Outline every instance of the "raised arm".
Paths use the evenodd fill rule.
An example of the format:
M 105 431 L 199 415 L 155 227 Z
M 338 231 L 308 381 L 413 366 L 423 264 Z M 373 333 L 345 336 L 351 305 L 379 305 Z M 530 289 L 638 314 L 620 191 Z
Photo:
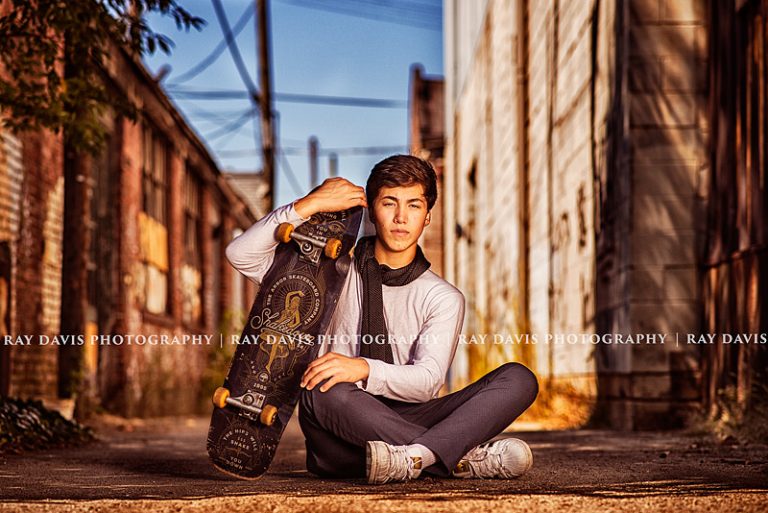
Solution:
M 299 226 L 315 213 L 340 211 L 356 206 L 367 206 L 364 189 L 342 178 L 331 178 L 324 181 L 322 185 L 311 192 L 306 196 L 271 212 L 229 243 L 225 251 L 226 257 L 232 266 L 254 282 L 260 283 L 273 261 L 275 250 L 278 244 L 274 233 L 280 224 L 286 222 Z
M 275 237 L 275 232 L 280 223 L 287 222 L 297 226 L 309 219 L 300 215 L 295 208 L 295 202 L 275 209 L 250 227 L 243 233 L 231 241 L 225 249 L 226 257 L 232 266 L 254 282 L 260 283 L 273 261 L 276 248 L 279 244 Z

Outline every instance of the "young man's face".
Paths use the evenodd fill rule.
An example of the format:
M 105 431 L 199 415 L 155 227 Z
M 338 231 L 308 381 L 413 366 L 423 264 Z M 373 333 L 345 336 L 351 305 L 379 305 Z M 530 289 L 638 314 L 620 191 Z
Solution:
M 398 253 L 409 249 L 416 244 L 423 230 L 430 223 L 430 214 L 427 207 L 427 202 L 422 185 L 416 184 L 411 186 L 389 187 L 381 187 L 372 206 L 372 219 L 376 227 L 377 237 L 387 252 Z

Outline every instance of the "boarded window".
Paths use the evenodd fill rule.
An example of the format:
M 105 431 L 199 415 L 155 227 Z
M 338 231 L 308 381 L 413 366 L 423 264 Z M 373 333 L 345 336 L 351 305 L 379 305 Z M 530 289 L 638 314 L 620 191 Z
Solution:
M 200 323 L 202 315 L 202 277 L 201 236 L 202 224 L 201 217 L 202 189 L 201 182 L 194 168 L 187 166 L 183 184 L 184 214 L 184 262 L 181 274 L 182 304 L 182 319 L 184 323 L 195 325 Z
M 139 277 L 139 286 L 145 310 L 155 314 L 167 314 L 169 309 L 168 294 L 168 273 L 169 269 L 168 246 L 168 168 L 167 145 L 150 126 L 145 125 L 143 131 L 142 168 L 142 211 L 139 216 L 140 244 L 143 276 Z

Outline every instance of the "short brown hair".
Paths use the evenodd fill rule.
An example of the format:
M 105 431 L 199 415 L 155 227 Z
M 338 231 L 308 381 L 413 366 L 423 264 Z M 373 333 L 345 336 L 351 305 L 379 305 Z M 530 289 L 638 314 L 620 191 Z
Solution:
M 366 194 L 369 207 L 371 209 L 381 187 L 398 187 L 419 184 L 423 186 L 425 198 L 427 202 L 428 210 L 432 209 L 437 199 L 437 181 L 436 174 L 431 164 L 426 160 L 410 155 L 393 155 L 377 163 L 373 168 L 366 184 Z

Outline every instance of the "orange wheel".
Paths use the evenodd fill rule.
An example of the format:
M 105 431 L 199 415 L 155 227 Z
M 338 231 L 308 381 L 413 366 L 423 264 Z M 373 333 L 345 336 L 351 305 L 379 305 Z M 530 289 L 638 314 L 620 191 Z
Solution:
M 271 405 L 265 405 L 262 411 L 259 418 L 261 423 L 267 426 L 271 426 L 274 422 L 276 420 L 278 411 L 277 408 Z
M 230 394 L 229 390 L 223 387 L 218 387 L 214 393 L 212 399 L 215 406 L 219 408 L 223 408 L 227 405 L 226 401 L 228 397 L 229 399 Z
M 294 229 L 293 225 L 289 223 L 281 223 L 278 228 L 276 233 L 278 241 L 285 243 L 289 242 L 291 239 L 291 235 Z
M 336 259 L 340 254 L 342 245 L 342 241 L 338 239 L 332 238 L 327 241 L 325 247 L 324 252 L 326 256 L 332 259 Z

